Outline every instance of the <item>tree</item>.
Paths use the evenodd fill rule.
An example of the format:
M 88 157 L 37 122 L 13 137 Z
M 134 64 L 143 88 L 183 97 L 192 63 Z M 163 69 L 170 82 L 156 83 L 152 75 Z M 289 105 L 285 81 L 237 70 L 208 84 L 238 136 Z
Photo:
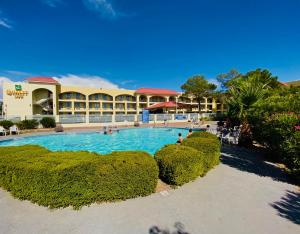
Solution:
M 187 80 L 186 83 L 181 86 L 181 89 L 184 91 L 185 95 L 191 95 L 196 99 L 199 106 L 199 113 L 201 113 L 201 101 L 203 97 L 206 97 L 212 95 L 212 94 L 217 87 L 215 84 L 211 83 L 208 82 L 204 77 L 204 76 L 199 75 L 195 75 Z
M 224 73 L 217 76 L 216 80 L 220 83 L 222 91 L 227 91 L 228 87 L 230 81 L 235 79 L 241 76 L 241 75 L 237 70 L 233 69 L 231 69 L 228 73 Z
M 270 75 L 270 77 L 263 79 L 262 78 L 259 73 L 247 73 L 246 75 L 232 81 L 229 87 L 229 96 L 230 96 L 227 100 L 228 110 L 228 114 L 231 118 L 235 118 L 239 120 L 242 124 L 241 133 L 241 137 L 240 142 L 244 145 L 248 145 L 252 144 L 251 127 L 249 123 L 249 117 L 252 109 L 255 104 L 259 101 L 266 97 L 270 88 L 271 90 L 270 84 L 273 84 L 273 80 Z

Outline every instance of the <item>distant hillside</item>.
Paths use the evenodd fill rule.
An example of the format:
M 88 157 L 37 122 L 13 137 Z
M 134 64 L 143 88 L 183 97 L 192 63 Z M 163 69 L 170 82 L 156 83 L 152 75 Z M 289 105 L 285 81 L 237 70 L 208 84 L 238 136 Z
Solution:
M 286 82 L 286 84 L 288 84 L 289 86 L 293 86 L 300 87 L 300 80 L 296 80 L 298 81 L 294 81 Z

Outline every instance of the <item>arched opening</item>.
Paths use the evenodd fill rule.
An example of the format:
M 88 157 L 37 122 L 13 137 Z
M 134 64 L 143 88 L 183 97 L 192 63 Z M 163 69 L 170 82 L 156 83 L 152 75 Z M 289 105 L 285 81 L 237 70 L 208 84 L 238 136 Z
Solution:
M 179 99 L 179 102 L 186 103 L 191 103 L 191 99 L 190 98 L 181 96 Z
M 161 96 L 154 96 L 150 98 L 150 102 L 165 102 L 166 100 L 166 98 Z
M 32 92 L 32 100 L 33 106 L 32 104 L 33 112 L 32 110 L 33 115 L 53 115 L 53 95 L 52 91 L 49 90 L 44 88 L 40 88 L 35 90 Z
M 78 92 L 65 92 L 60 94 L 59 95 L 59 99 L 66 100 L 72 99 L 79 100 L 85 100 L 86 98 L 87 97 L 83 94 Z
M 135 96 L 124 94 L 126 95 L 119 95 L 114 98 L 116 99 L 114 100 L 123 102 L 125 101 L 134 102 L 136 101 L 136 97 Z
M 140 95 L 139 100 L 139 102 L 147 102 L 147 97 L 144 95 Z
M 89 95 L 89 100 L 92 101 L 113 101 L 113 97 L 110 95 L 103 93 L 96 93 Z
M 171 96 L 170 98 L 169 96 L 169 101 L 175 102 L 176 101 L 176 97 L 175 96 Z
M 207 98 L 207 103 L 211 104 L 212 102 L 213 104 L 213 98 Z

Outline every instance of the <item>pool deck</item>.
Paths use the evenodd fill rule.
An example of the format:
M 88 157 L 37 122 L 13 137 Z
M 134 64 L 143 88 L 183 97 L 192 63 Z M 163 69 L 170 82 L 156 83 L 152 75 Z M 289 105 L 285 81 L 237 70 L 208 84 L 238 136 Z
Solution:
M 14 198 L 7 192 L 0 189 L 0 233 L 89 233 L 112 234 L 147 234 L 153 225 L 173 231 L 175 222 L 181 222 L 188 233 L 193 234 L 241 233 L 246 234 L 283 233 L 296 234 L 300 233 L 300 188 L 291 183 L 281 169 L 272 163 L 263 161 L 259 152 L 231 146 L 224 146 L 222 150 L 222 162 L 205 176 L 174 190 L 164 191 L 147 197 L 134 199 L 116 203 L 94 204 L 89 207 L 84 207 L 79 211 L 75 211 L 70 208 L 53 210 L 38 206 L 27 201 L 20 201 Z
M 103 131 L 103 126 L 99 126 L 97 127 L 76 127 L 64 128 L 64 132 L 58 133 L 53 130 L 55 129 L 37 129 L 29 131 L 25 131 L 21 132 L 22 133 L 18 135 L 14 135 L 0 136 L 0 142 L 2 141 L 19 138 L 33 136 L 40 136 L 52 134 L 62 134 L 66 133 L 83 132 L 90 132 Z M 142 124 L 138 127 L 134 127 L 133 125 L 121 125 L 114 129 L 140 128 L 155 127 L 164 127 L 185 128 L 189 128 L 192 124 L 188 122 L 182 122 L 180 123 L 170 123 L 166 126 L 163 124 Z M 198 125 L 194 127 L 194 129 L 205 128 L 206 124 L 202 125 Z M 212 121 L 208 123 L 212 126 L 215 126 L 216 124 L 217 123 Z

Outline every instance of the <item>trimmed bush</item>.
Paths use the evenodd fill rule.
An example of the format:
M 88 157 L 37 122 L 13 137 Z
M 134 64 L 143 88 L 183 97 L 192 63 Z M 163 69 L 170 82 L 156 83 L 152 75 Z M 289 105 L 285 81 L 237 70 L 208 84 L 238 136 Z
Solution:
M 299 177 L 300 180 L 300 131 L 298 130 L 299 131 L 295 131 L 293 135 L 288 139 L 286 140 L 281 144 L 280 153 L 283 157 L 283 160 L 288 167 L 289 169 L 290 167 L 291 172 Z
M 65 207 L 72 206 L 76 209 L 95 202 L 99 202 L 123 200 L 140 196 L 145 196 L 154 192 L 156 187 L 158 176 L 158 168 L 155 161 L 151 155 L 143 152 L 117 152 L 107 155 L 100 155 L 95 153 L 83 152 L 52 152 L 42 147 L 36 146 L 15 146 L 13 147 L 1 147 L 0 162 L 0 186 L 11 192 L 13 196 L 23 200 L 29 200 L 35 203 L 52 208 Z
M 197 138 L 195 137 L 200 138 L 208 138 L 216 140 L 218 140 L 217 136 L 208 132 L 193 132 L 191 136 L 188 138 Z
M 9 130 L 10 127 L 14 125 L 15 124 L 11 121 L 7 120 L 3 120 L 1 121 L 0 122 L 0 126 L 2 126 L 6 129 Z
M 37 128 L 39 123 L 38 122 L 37 120 L 33 119 L 31 120 L 24 120 L 18 123 L 17 122 L 17 126 L 20 128 L 18 129 L 35 129 Z
M 206 168 L 205 171 L 206 172 L 212 168 L 216 165 L 218 165 L 220 161 L 220 142 L 216 139 L 211 138 L 193 137 L 195 138 L 191 138 L 185 139 L 182 143 L 182 145 L 191 147 L 203 153 Z
M 155 153 L 155 159 L 159 167 L 159 174 L 161 179 L 167 183 L 173 185 L 182 185 L 197 178 L 198 177 L 204 174 L 205 170 L 205 166 L 202 153 L 197 150 L 190 147 L 179 145 L 168 145 Z
M 56 126 L 55 119 L 51 117 L 43 117 L 40 121 L 40 122 L 44 128 L 55 128 Z

